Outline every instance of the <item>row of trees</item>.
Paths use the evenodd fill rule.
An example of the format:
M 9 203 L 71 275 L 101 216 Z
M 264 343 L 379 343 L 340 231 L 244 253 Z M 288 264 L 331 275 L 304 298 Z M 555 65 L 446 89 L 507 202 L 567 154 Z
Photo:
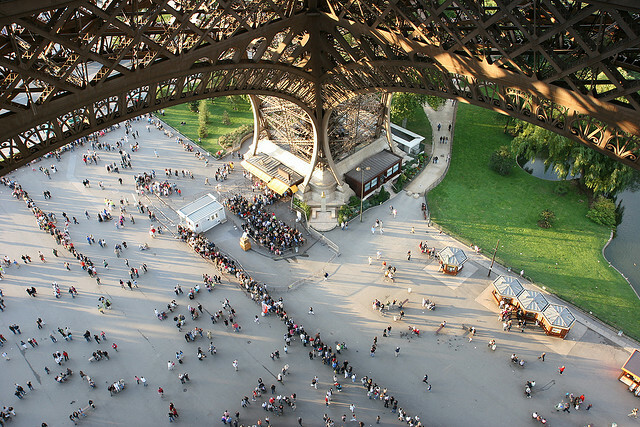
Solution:
M 189 103 L 189 108 L 191 112 L 198 114 L 198 136 L 205 139 L 208 135 L 208 125 L 210 122 L 210 115 L 206 100 L 203 99 L 199 101 L 196 100 Z M 237 111 L 242 103 L 246 101 L 246 97 L 241 95 L 231 96 L 227 97 L 231 104 L 234 111 Z M 225 126 L 231 125 L 231 120 L 228 111 L 224 110 L 222 114 L 222 121 Z M 213 97 L 210 101 L 213 102 Z

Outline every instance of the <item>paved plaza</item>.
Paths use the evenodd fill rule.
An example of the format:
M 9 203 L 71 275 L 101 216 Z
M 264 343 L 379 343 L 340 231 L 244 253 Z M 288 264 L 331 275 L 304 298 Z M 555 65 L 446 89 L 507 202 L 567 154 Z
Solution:
M 420 241 L 437 248 L 463 245 L 424 222 L 420 208 L 423 199 L 402 193 L 350 223 L 347 230 L 337 229 L 325 235 L 339 247 L 339 255 L 312 238 L 299 252 L 275 259 L 262 249 L 243 252 L 239 245 L 241 221 L 227 212 L 228 221 L 206 233 L 207 237 L 236 260 L 277 299 L 282 297 L 287 313 L 313 337 L 317 333 L 331 346 L 344 342 L 348 348 L 337 357 L 353 366 L 356 382 L 337 375 L 343 391 L 335 390 L 333 372 L 295 338 L 285 353 L 283 335 L 287 332 L 284 323 L 273 315 L 257 317 L 261 308 L 226 274 L 211 293 L 203 287 L 194 300 L 187 299 L 186 291 L 202 281 L 202 274 L 219 274 L 213 264 L 203 260 L 169 230 L 152 239 L 148 233 L 152 222 L 134 206 L 138 200 L 148 207 L 163 225 L 174 231 L 179 207 L 210 191 L 224 198 L 237 192 L 252 193 L 250 180 L 243 177 L 238 158 L 210 159 L 208 165 L 158 130 L 146 128 L 146 121 L 133 121 L 133 130 L 139 132 L 140 151 L 130 152 L 133 168 L 107 174 L 105 165 L 120 161 L 118 151 L 98 150 L 98 165 L 84 165 L 83 157 L 91 148 L 89 144 L 13 172 L 7 178 L 18 181 L 42 210 L 56 213 L 58 227 L 64 228 L 63 212 L 79 221 L 68 226 L 74 246 L 95 263 L 102 284 L 87 275 L 75 258 L 37 225 L 25 202 L 12 197 L 10 187 L 0 186 L 0 256 L 17 260 L 19 266 L 4 267 L 4 279 L 0 283 L 6 307 L 0 315 L 0 333 L 8 340 L 1 349 L 9 360 L 1 360 L 0 406 L 12 406 L 17 414 L 7 425 L 40 426 L 44 421 L 50 426 L 72 425 L 69 415 L 92 400 L 97 408 L 87 408 L 78 425 L 168 425 L 169 404 L 173 402 L 180 415 L 176 422 L 186 425 L 220 425 L 223 412 L 240 413 L 239 424 L 261 425 L 295 426 L 300 416 L 304 426 L 322 426 L 325 413 L 339 425 L 375 424 L 406 425 L 379 400 L 369 399 L 360 379 L 366 375 L 398 401 L 397 405 L 429 426 L 532 425 L 531 412 L 538 411 L 553 426 L 586 426 L 635 425 L 638 421 L 626 416 L 639 402 L 616 377 L 635 344 L 576 311 L 578 322 L 565 340 L 548 337 L 532 324 L 524 330 L 503 331 L 486 273 L 490 259 L 467 251 L 470 259 L 457 278 L 439 274 L 436 261 L 419 252 Z M 133 175 L 154 170 L 158 179 L 165 180 L 165 168 L 192 171 L 194 178 L 173 175 L 169 180 L 183 192 L 164 199 L 135 193 Z M 97 213 L 105 208 L 105 198 L 125 203 L 127 223 L 118 229 L 113 222 L 97 222 Z M 296 411 L 286 407 L 282 416 L 263 410 L 261 403 L 274 396 L 296 394 Z M 238 332 L 221 322 L 211 323 L 209 313 L 220 311 L 228 298 L 241 328 Z M 405 302 L 403 320 L 397 309 L 384 313 L 372 309 L 372 300 Z M 557 411 L 555 406 L 570 394 L 586 396 L 579 410 Z M 237 165 L 229 179 L 216 186 L 215 170 L 231 160 Z M 240 405 L 243 396 L 251 397 L 260 377 L 268 390 L 245 408 Z M 121 288 L 119 280 L 129 280 L 129 267 L 139 268 L 138 288 Z M 173 298 L 179 305 L 167 320 L 158 320 L 153 309 L 163 311 Z M 397 268 L 395 283 L 383 278 L 382 261 Z M 124 136 L 124 127 L 106 134 L 100 141 L 113 143 Z M 204 336 L 187 343 L 183 334 L 194 327 L 202 328 Z M 106 387 L 123 378 L 127 388 L 111 397 Z M 29 380 L 35 387 L 20 400 L 14 395 L 16 382 L 26 389 Z M 84 341 L 83 331 L 106 334 L 106 341 Z M 193 322 L 186 306 L 202 304 L 203 314 Z M 109 360 L 89 361 L 96 349 L 109 351 Z M 275 207 L 279 215 L 294 224 L 286 203 Z M 73 377 L 60 385 L 53 377 L 71 368 Z M 51 355 L 56 352 L 67 352 L 70 358 L 60 367 Z M 112 308 L 100 314 L 98 306 L 100 296 L 110 299 Z M 172 317 L 184 313 L 187 324 L 178 332 Z M 38 168 L 53 165 L 59 170 L 48 179 Z M 106 249 L 86 241 L 87 234 L 106 241 Z M 527 362 L 523 369 L 509 361 L 513 352 Z M 66 342 L 57 330 L 70 327 L 74 340 Z M 523 393 L 528 379 L 536 382 L 530 400 Z M 423 297 L 436 301 L 435 311 L 422 309 Z M 22 348 L 20 341 L 35 338 L 39 346 Z M 54 298 L 51 285 L 55 280 L 61 288 L 61 298 Z M 97 383 L 94 389 L 79 376 L 81 370 Z M 377 218 L 383 222 L 384 234 L 370 228 Z M 128 243 L 119 258 L 114 253 L 114 244 Z M 285 364 L 290 368 L 280 383 L 276 378 Z M 24 291 L 33 285 L 39 293 L 34 299 Z M 325 405 L 326 391 L 334 387 L 330 406 Z M 208 355 L 203 361 L 196 358 L 198 346 Z M 12 334 L 9 325 L 19 324 L 22 334 Z M 184 364 L 177 363 L 175 353 L 184 351 Z M 176 296 L 173 288 L 179 283 L 186 293 Z M 191 379 L 183 385 L 177 375 L 187 373 Z M 369 349 L 377 336 L 377 350 L 373 358 Z M 495 352 L 486 345 L 491 338 L 498 342 Z M 145 376 L 147 386 L 136 384 L 135 377 Z M 316 374 L 320 380 L 317 389 L 309 385 Z M 507 272 L 498 265 L 491 278 Z M 75 299 L 66 291 L 72 286 L 79 292 Z M 478 333 L 469 340 L 468 327 L 475 327 Z M 410 326 L 420 330 L 420 337 L 408 333 Z M 137 248 L 146 242 L 151 248 L 145 252 Z M 390 325 L 393 329 L 387 338 L 382 331 Z M 218 353 L 207 352 L 212 340 Z M 40 317 L 45 323 L 41 330 L 35 323 Z M 22 263 L 24 253 L 34 262 Z M 435 334 L 442 321 L 447 327 Z M 279 359 L 269 355 L 278 349 Z M 40 250 L 47 262 L 37 258 Z M 422 381 L 426 374 L 430 388 Z M 169 371 L 168 360 L 176 365 Z

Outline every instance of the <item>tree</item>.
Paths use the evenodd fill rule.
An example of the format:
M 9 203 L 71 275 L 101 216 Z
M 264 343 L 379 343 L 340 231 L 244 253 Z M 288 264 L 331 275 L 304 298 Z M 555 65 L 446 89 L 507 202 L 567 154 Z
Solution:
M 200 126 L 201 125 L 205 125 L 209 123 L 209 110 L 205 100 L 201 100 L 199 104 L 199 108 L 198 109 L 199 113 L 198 117 Z
M 563 179 L 567 177 L 569 173 L 580 174 L 579 182 L 582 187 L 589 190 L 595 194 L 616 194 L 639 180 L 637 172 L 613 159 L 581 144 L 570 140 L 560 135 L 542 128 L 530 123 L 525 123 L 517 136 L 513 139 L 512 148 L 517 158 L 524 158 L 530 161 L 538 156 L 543 157 L 546 169 L 553 167 L 558 176 Z
M 194 113 L 198 113 L 199 110 L 198 105 L 198 101 L 196 100 L 189 102 L 189 110 Z
M 227 126 L 231 125 L 231 120 L 228 112 L 226 111 L 228 110 L 224 110 L 222 116 L 222 123 Z
M 396 93 L 394 92 L 390 108 L 391 116 L 391 120 L 396 123 L 401 122 L 402 126 L 406 126 L 407 120 L 412 117 L 416 109 L 420 108 L 426 101 L 426 95 L 422 95 L 405 92 Z
M 498 150 L 494 151 L 491 156 L 489 162 L 489 167 L 493 170 L 501 175 L 505 176 L 510 174 L 512 169 L 514 165 L 514 161 L 512 155 L 507 146 L 501 146 Z
M 247 103 L 248 102 L 247 97 L 246 95 L 231 95 L 233 96 L 228 96 L 227 98 L 231 105 L 234 111 L 238 111 L 240 106 Z
M 591 207 L 586 216 L 595 223 L 611 228 L 615 228 L 618 224 L 617 220 L 616 205 L 614 200 L 600 196 L 592 203 Z
M 426 101 L 427 104 L 433 109 L 437 111 L 438 110 L 446 103 L 446 99 L 437 96 L 431 95 L 425 95 Z
M 199 106 L 198 120 L 199 122 L 198 134 L 200 138 L 205 138 L 208 134 L 209 111 L 205 100 L 204 99 L 200 101 Z

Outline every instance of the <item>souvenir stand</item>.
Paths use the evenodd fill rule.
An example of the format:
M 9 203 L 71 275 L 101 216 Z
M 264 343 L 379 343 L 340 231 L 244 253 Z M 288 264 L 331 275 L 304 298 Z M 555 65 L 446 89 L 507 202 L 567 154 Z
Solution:
M 525 319 L 539 321 L 544 310 L 549 304 L 547 300 L 542 293 L 532 290 L 526 289 L 517 296 L 518 307 L 522 310 Z
M 640 351 L 636 349 L 627 360 L 621 369 L 622 371 L 618 378 L 623 383 L 628 386 L 629 391 L 633 392 L 636 396 L 640 396 Z
M 542 315 L 540 319 L 540 324 L 545 331 L 547 335 L 556 336 L 560 337 L 564 339 L 567 334 L 575 322 L 575 318 L 569 309 L 565 306 L 553 304 L 549 304 L 542 312 Z
M 453 275 L 457 275 L 463 267 L 463 265 L 468 259 L 465 253 L 461 249 L 453 247 L 444 247 L 438 254 L 440 265 L 440 271 L 446 274 Z
M 515 300 L 518 295 L 524 291 L 524 288 L 518 278 L 511 276 L 499 276 L 493 283 L 494 290 L 493 288 L 492 294 L 498 303 L 502 300 L 508 303 L 515 305 Z

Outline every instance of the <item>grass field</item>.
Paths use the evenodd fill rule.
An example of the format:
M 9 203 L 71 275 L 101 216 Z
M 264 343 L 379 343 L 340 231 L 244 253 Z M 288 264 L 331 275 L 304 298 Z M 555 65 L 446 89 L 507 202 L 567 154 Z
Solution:
M 564 299 L 587 311 L 636 339 L 640 339 L 640 302 L 628 284 L 611 268 L 603 257 L 601 250 L 609 237 L 609 230 L 592 222 L 585 217 L 589 206 L 586 197 L 574 189 L 564 196 L 553 194 L 557 183 L 537 179 L 515 166 L 511 175 L 503 177 L 488 168 L 489 155 L 501 145 L 509 145 L 512 138 L 502 132 L 503 123 L 493 111 L 460 103 L 457 118 L 451 165 L 446 179 L 428 195 L 432 219 L 451 233 L 482 248 L 485 254 L 491 254 L 499 238 L 498 256 L 501 262 L 517 272 L 523 269 L 528 277 Z M 545 209 L 553 210 L 557 218 L 553 228 L 543 229 L 537 226 L 538 214 Z
M 218 140 L 219 137 L 233 131 L 243 124 L 253 124 L 253 117 L 251 108 L 249 102 L 239 105 L 238 111 L 234 111 L 230 102 L 226 97 L 220 97 L 206 102 L 209 110 L 210 117 L 208 129 L 208 137 L 202 139 L 200 145 L 213 154 L 221 149 Z M 165 109 L 165 116 L 161 118 L 167 123 L 195 142 L 198 142 L 198 114 L 194 113 L 189 110 L 189 104 L 183 104 Z M 231 125 L 223 125 L 222 120 L 222 116 L 225 109 L 228 113 L 231 121 Z M 182 126 L 180 122 L 187 122 Z

